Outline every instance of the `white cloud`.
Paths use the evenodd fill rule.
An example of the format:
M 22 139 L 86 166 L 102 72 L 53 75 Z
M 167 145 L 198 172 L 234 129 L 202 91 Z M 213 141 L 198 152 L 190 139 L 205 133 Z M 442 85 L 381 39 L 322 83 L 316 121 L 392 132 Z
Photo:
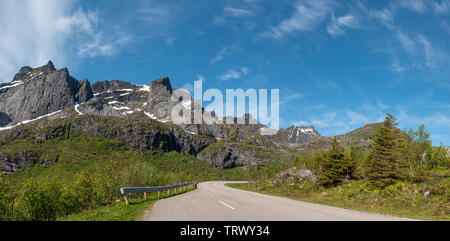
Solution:
M 166 44 L 167 46 L 171 46 L 175 43 L 176 42 L 174 41 L 178 39 L 174 37 L 170 37 L 166 39 Z
M 410 54 L 415 65 L 425 67 L 431 69 L 438 65 L 445 64 L 445 58 L 448 58 L 444 55 L 441 55 L 437 49 L 432 44 L 424 35 L 416 35 L 411 37 L 402 32 L 398 30 L 394 35 L 404 51 Z M 403 72 L 404 68 L 399 62 L 397 58 L 394 58 L 394 63 L 393 61 L 391 68 L 399 70 L 396 72 Z
M 357 113 L 353 111 L 346 111 L 346 114 L 350 121 L 349 124 L 351 125 L 364 123 L 368 123 L 370 122 L 369 118 L 361 114 Z
M 297 126 L 308 126 L 311 124 L 309 122 L 303 121 L 299 121 L 295 122 L 292 122 L 292 125 Z
M 404 33 L 400 31 L 397 31 L 395 36 L 396 38 L 399 42 L 405 51 L 406 51 L 410 53 L 414 53 L 416 50 L 415 44 L 413 40 L 410 38 Z
M 164 25 L 169 23 L 169 21 L 168 21 L 172 15 L 171 16 L 170 6 L 162 5 L 157 4 L 159 5 L 152 4 L 151 6 L 144 6 L 137 10 L 137 18 L 151 24 L 162 24 Z
M 350 14 L 336 18 L 334 14 L 331 14 L 331 18 L 332 18 L 331 22 L 327 27 L 327 32 L 333 36 L 337 36 L 344 35 L 345 33 L 343 29 L 343 27 L 356 28 L 360 28 L 359 23 L 356 17 Z
M 446 0 L 444 0 L 440 2 L 433 2 L 434 13 L 435 12 L 437 14 L 445 14 L 449 12 L 450 10 L 450 1 Z
M 67 65 L 77 52 L 81 56 L 94 57 L 104 55 L 108 56 L 117 53 L 117 47 L 131 38 L 124 35 L 109 34 L 108 37 L 97 29 L 100 21 L 100 13 L 93 11 L 85 10 L 76 7 L 77 0 L 62 1 L 58 0 L 26 0 L 22 1 L 0 1 L 0 26 L 2 26 L 2 33 L 0 37 L 0 76 L 0 82 L 9 82 L 18 68 L 25 65 L 36 66 L 44 64 L 51 59 L 58 65 Z
M 427 9 L 427 5 L 425 1 L 421 0 L 403 0 L 400 2 L 400 6 L 405 8 L 411 11 L 423 14 L 425 13 Z
M 431 44 L 427 38 L 421 35 L 418 40 L 423 46 L 423 50 L 424 54 L 425 63 L 428 67 L 433 68 L 434 66 L 435 52 Z
M 211 64 L 214 64 L 221 61 L 226 57 L 235 53 L 239 50 L 240 47 L 239 44 L 236 43 L 229 46 L 226 46 L 222 48 L 221 49 L 217 55 L 212 59 L 210 61 Z
M 219 80 L 222 81 L 224 81 L 232 79 L 239 79 L 244 76 L 248 74 L 248 68 L 246 67 L 240 67 L 242 68 L 238 71 L 234 70 L 230 70 L 224 74 L 220 76 L 219 75 Z
M 239 17 L 248 17 L 254 14 L 253 13 L 253 12 L 249 10 L 239 8 L 229 7 L 225 7 L 224 10 L 224 16 Z
M 93 58 L 100 56 L 112 56 L 118 53 L 119 49 L 131 41 L 131 37 L 125 33 L 118 34 L 118 35 L 111 39 L 106 39 L 103 34 L 104 33 L 100 32 L 92 35 L 92 40 L 86 42 L 80 45 L 78 49 L 78 54 L 81 56 L 88 56 Z
M 391 28 L 393 27 L 394 19 L 394 14 L 391 10 L 387 9 L 382 9 L 384 10 L 376 10 L 368 12 L 368 16 L 377 20 L 381 23 L 389 28 Z
M 334 2 L 330 0 L 318 0 L 314 1 L 303 2 L 298 3 L 295 8 L 295 13 L 289 18 L 284 20 L 277 26 L 273 27 L 268 31 L 262 34 L 264 36 L 273 38 L 278 39 L 283 37 L 287 34 L 291 34 L 297 31 L 309 31 L 313 29 L 323 21 L 324 21 L 334 6 Z
M 280 105 L 285 104 L 287 103 L 303 97 L 305 95 L 298 93 L 296 94 L 292 94 L 287 96 L 283 96 L 281 99 L 279 103 Z

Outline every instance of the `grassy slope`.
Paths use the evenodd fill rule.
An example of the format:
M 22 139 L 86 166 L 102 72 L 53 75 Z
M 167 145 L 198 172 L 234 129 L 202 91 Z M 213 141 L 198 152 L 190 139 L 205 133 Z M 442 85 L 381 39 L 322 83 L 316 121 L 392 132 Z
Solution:
M 142 221 L 145 212 L 150 212 L 153 206 L 158 200 L 178 195 L 185 193 L 185 190 L 180 193 L 167 195 L 166 192 L 162 192 L 161 198 L 158 198 L 157 193 L 151 193 L 147 195 L 147 199 L 144 199 L 141 195 L 131 200 L 128 206 L 126 205 L 125 201 L 121 200 L 120 201 L 107 206 L 104 206 L 93 209 L 70 215 L 66 217 L 59 218 L 58 221 Z M 186 192 L 193 190 L 194 189 L 187 189 Z
M 364 183 L 360 181 L 355 181 L 343 186 L 306 192 L 302 191 L 297 185 L 280 184 L 259 186 L 244 184 L 226 184 L 230 187 L 272 195 L 338 207 L 383 214 L 423 220 L 450 220 L 450 209 L 448 195 L 437 195 L 428 200 L 424 199 L 421 192 L 418 192 L 419 187 L 412 184 L 408 184 L 396 185 L 394 190 L 390 193 L 382 193 L 376 196 L 369 192 L 364 191 Z M 444 181 L 447 182 L 439 184 L 448 186 L 442 190 L 448 190 L 449 180 Z

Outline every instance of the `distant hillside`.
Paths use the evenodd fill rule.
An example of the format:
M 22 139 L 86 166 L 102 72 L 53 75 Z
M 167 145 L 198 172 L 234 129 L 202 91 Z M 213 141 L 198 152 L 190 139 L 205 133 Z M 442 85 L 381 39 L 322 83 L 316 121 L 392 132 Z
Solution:
M 366 149 L 371 147 L 371 142 L 375 135 L 377 128 L 383 123 L 373 123 L 371 124 L 367 124 L 359 128 L 345 134 L 336 136 L 338 143 L 343 147 L 355 146 L 361 149 Z M 316 138 L 311 140 L 311 141 L 295 147 L 296 148 L 303 151 L 318 151 L 324 149 L 330 148 L 332 145 L 332 141 L 333 137 L 325 137 L 321 136 Z

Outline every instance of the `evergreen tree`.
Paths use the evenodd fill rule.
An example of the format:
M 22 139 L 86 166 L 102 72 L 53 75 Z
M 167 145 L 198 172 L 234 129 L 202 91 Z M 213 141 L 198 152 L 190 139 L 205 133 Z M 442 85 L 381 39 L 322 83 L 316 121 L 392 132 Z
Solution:
M 354 162 L 351 157 L 345 155 L 339 150 L 338 143 L 335 137 L 332 144 L 333 146 L 331 150 L 327 153 L 322 161 L 321 170 L 319 176 L 319 184 L 326 187 L 334 186 L 338 185 L 344 181 L 344 180 L 349 179 L 352 175 L 354 168 Z
M 397 148 L 398 148 L 399 134 L 398 130 L 396 129 L 397 123 L 395 124 L 396 118 L 390 114 L 388 114 L 383 124 L 378 129 L 378 131 L 374 139 L 373 146 L 369 155 L 367 175 L 368 179 L 374 186 L 382 188 L 392 184 L 398 179 L 397 170 L 398 166 L 399 154 Z

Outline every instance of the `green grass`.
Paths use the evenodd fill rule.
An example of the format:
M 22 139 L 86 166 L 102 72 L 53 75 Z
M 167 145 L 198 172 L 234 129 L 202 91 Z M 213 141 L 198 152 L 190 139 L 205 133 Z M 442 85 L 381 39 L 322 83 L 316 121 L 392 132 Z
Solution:
M 272 185 L 268 184 L 256 185 L 241 184 L 237 183 L 227 184 L 229 187 L 271 195 L 337 207 L 368 212 L 409 218 L 423 220 L 450 220 L 450 209 L 448 195 L 444 192 L 448 189 L 448 183 L 441 183 L 439 188 L 445 191 L 440 195 L 436 195 L 430 199 L 425 199 L 420 191 L 421 186 L 414 184 L 402 184 L 394 187 L 391 192 L 383 191 L 379 194 L 375 196 L 372 192 L 365 190 L 363 181 L 355 181 L 348 184 L 337 187 L 325 189 L 321 188 L 314 190 L 304 190 L 298 185 L 289 185 L 285 183 Z
M 144 216 L 145 212 L 150 212 L 154 204 L 159 200 L 170 197 L 182 194 L 186 192 L 192 191 L 194 189 L 188 189 L 180 193 L 167 195 L 166 192 L 161 192 L 161 196 L 162 197 L 158 198 L 157 193 L 151 193 L 147 195 L 147 199 L 143 198 L 142 194 L 137 195 L 137 197 L 131 199 L 128 206 L 125 201 L 121 200 L 107 206 L 103 206 L 90 210 L 85 210 L 85 211 L 57 219 L 57 221 L 142 221 Z

